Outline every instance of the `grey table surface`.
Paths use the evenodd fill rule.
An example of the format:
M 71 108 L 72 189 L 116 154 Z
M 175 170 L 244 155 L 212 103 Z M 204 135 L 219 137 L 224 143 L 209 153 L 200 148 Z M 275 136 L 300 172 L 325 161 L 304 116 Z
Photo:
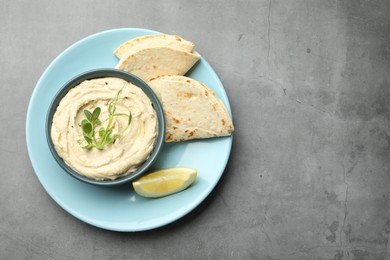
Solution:
M 0 145 L 0 259 L 377 259 L 390 259 L 390 217 L 389 213 L 390 189 L 390 1 L 337 0 L 197 1 L 122 1 L 11 1 L 1 0 L 0 5 L 0 34 L 1 78 L 0 112 L 1 118 Z M 27 150 L 25 134 L 25 121 L 30 97 L 39 78 L 56 56 L 73 43 L 89 35 L 114 28 L 146 28 L 177 35 L 195 42 L 196 48 L 210 63 L 221 79 L 231 102 L 235 131 L 230 159 L 222 178 L 210 196 L 190 214 L 167 226 L 145 232 L 121 233 L 99 229 L 74 218 L 54 202 L 41 185 L 33 171 Z

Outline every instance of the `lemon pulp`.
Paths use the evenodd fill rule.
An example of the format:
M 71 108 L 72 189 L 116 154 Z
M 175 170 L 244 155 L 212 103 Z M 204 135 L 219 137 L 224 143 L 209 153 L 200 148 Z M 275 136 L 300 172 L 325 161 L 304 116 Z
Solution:
M 144 197 L 149 197 L 154 198 L 166 196 L 183 190 L 187 188 L 195 181 L 197 174 L 197 170 L 193 168 L 183 167 L 177 167 L 173 168 L 169 168 L 155 171 L 147 174 L 132 183 L 134 189 L 137 194 Z

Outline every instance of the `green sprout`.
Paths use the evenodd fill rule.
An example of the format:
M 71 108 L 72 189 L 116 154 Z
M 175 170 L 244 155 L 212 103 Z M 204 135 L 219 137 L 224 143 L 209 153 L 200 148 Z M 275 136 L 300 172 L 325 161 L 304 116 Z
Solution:
M 121 113 L 116 113 L 116 105 L 118 101 L 121 90 L 119 90 L 115 97 L 109 102 L 108 107 L 109 118 L 106 127 L 100 127 L 97 134 L 98 137 L 96 139 L 96 127 L 102 124 L 100 120 L 99 121 L 99 116 L 101 112 L 101 107 L 96 107 L 91 114 L 91 112 L 87 110 L 83 110 L 86 117 L 87 118 L 82 120 L 81 125 L 83 135 L 85 142 L 81 141 L 82 148 L 89 150 L 93 148 L 97 148 L 99 150 L 103 150 L 105 146 L 112 144 L 128 129 L 131 123 L 132 117 L 131 111 L 129 114 Z M 114 134 L 113 133 L 112 126 L 114 118 L 118 116 L 124 116 L 128 117 L 128 122 L 127 126 L 123 129 Z

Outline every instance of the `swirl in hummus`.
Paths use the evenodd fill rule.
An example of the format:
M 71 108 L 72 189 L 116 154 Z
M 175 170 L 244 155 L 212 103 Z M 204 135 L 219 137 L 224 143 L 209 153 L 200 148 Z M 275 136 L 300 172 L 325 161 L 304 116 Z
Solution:
M 134 85 L 122 79 L 113 77 L 107 77 L 84 81 L 70 90 L 60 102 L 54 115 L 51 130 L 51 138 L 58 154 L 69 166 L 80 174 L 95 180 L 114 179 L 125 176 L 136 170 L 150 155 L 154 147 L 157 135 L 157 116 L 150 100 L 142 90 Z M 108 145 L 102 150 L 94 149 L 89 150 L 81 148 L 80 141 L 84 140 L 80 121 L 85 120 L 84 109 L 92 111 L 96 107 L 101 107 L 101 113 L 99 118 L 103 127 L 107 124 L 108 116 L 108 104 L 121 89 L 121 93 L 116 108 L 118 113 L 132 114 L 132 120 L 129 128 L 112 144 Z M 117 116 L 114 120 L 112 129 L 114 133 L 127 127 L 128 117 Z

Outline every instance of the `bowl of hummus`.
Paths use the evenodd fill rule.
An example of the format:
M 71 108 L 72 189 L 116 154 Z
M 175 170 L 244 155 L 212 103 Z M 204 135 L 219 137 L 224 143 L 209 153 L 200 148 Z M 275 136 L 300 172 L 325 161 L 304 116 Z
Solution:
M 143 175 L 151 167 L 158 157 L 164 142 L 165 124 L 163 109 L 156 95 L 146 83 L 132 74 L 116 69 L 96 69 L 81 74 L 68 81 L 56 94 L 49 108 L 46 121 L 46 136 L 51 153 L 60 166 L 69 174 L 79 180 L 91 184 L 109 186 L 127 183 Z

